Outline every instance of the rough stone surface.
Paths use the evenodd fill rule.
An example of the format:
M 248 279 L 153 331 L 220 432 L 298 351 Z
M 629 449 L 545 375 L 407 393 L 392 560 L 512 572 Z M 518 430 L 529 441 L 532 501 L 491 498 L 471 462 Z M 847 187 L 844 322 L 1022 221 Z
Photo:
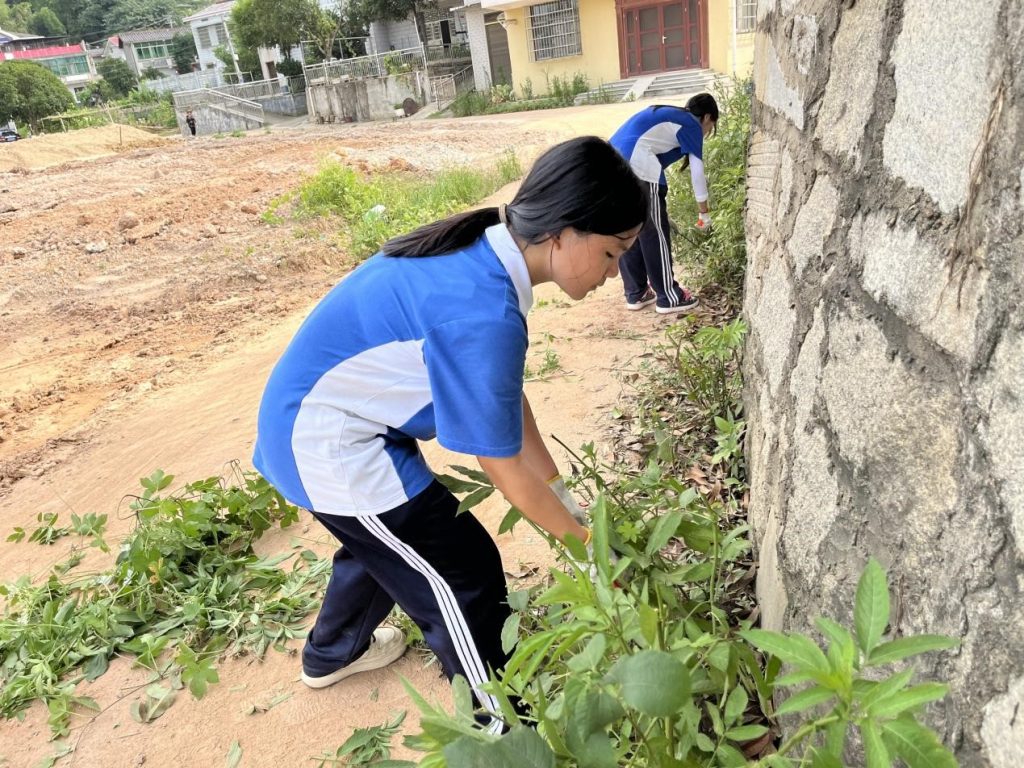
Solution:
M 804 104 L 798 88 L 789 84 L 775 49 L 771 42 L 755 49 L 754 79 L 757 98 L 764 104 L 785 116 L 800 130 L 804 125 Z
M 817 51 L 817 41 L 818 25 L 815 17 L 802 14 L 794 16 L 791 49 L 798 71 L 805 76 L 809 72 L 815 55 Z
M 829 78 L 821 108 L 818 115 L 817 135 L 825 150 L 834 154 L 846 153 L 859 162 L 861 154 L 859 146 L 872 111 L 881 49 L 883 23 L 887 0 L 861 0 L 845 13 L 833 44 Z
M 789 270 L 783 257 L 780 254 L 771 260 L 764 275 L 761 294 L 754 320 L 754 325 L 757 331 L 769 384 L 769 391 L 773 395 L 779 391 L 786 363 L 788 358 L 795 317 L 792 306 L 793 300 L 789 280 Z
M 750 328 L 743 364 L 751 533 L 759 558 L 758 593 L 765 628 L 813 632 L 813 617 L 824 615 L 850 626 L 857 579 L 871 556 L 888 570 L 893 610 L 887 639 L 932 632 L 960 638 L 959 649 L 926 655 L 914 663 L 920 678 L 948 682 L 951 695 L 921 713 L 965 768 L 1007 768 L 1024 762 L 1024 433 L 1024 154 L 1024 4 L 1010 0 L 958 4 L 950 0 L 861 0 L 842 2 L 766 2 L 754 43 L 758 78 L 753 116 L 758 153 L 769 147 L 779 163 L 770 186 L 759 167 L 747 216 L 748 266 L 743 311 Z M 792 12 L 815 17 L 817 54 L 807 59 L 797 43 L 809 27 Z M 775 209 L 763 210 L 770 187 Z
M 988 278 L 987 271 L 965 265 L 957 276 L 952 275 L 949 263 L 937 244 L 921 240 L 915 228 L 899 222 L 891 228 L 882 213 L 875 213 L 860 221 L 851 239 L 853 259 L 863 262 L 863 285 L 874 298 L 890 306 L 902 318 L 947 350 L 966 359 L 974 349 L 980 303 Z
M 761 615 L 761 624 L 763 628 L 774 631 L 780 631 L 785 625 L 785 619 L 788 603 L 787 593 L 779 564 L 778 550 L 779 540 L 779 528 L 776 513 L 770 513 L 759 552 L 758 577 L 756 588 Z
M 784 219 L 787 215 L 790 207 L 793 182 L 794 161 L 792 155 L 789 151 L 783 151 L 782 156 L 782 161 L 779 169 L 778 184 L 778 205 L 777 209 L 779 217 Z
M 788 248 L 793 257 L 796 274 L 801 275 L 812 260 L 822 255 L 824 242 L 831 230 L 838 206 L 839 198 L 838 191 L 826 175 L 820 175 L 816 180 L 807 201 L 801 208 L 788 244 Z
M 900 503 L 908 506 L 933 500 L 942 503 L 953 496 L 952 474 L 957 445 L 958 397 L 953 387 L 916 374 L 909 361 L 897 355 L 875 322 L 855 311 L 849 316 L 841 314 L 830 322 L 828 358 L 822 374 L 822 392 L 840 453 L 860 467 L 873 464 L 886 473 L 885 482 L 891 492 L 895 480 L 904 475 L 912 489 L 924 478 L 928 478 L 929 491 L 926 497 L 900 499 Z
M 813 405 L 817 394 L 822 367 L 821 345 L 825 335 L 825 326 L 820 305 L 815 311 L 812 325 L 801 345 L 799 355 L 791 376 L 790 391 L 793 399 L 795 416 L 794 433 L 799 434 L 805 430 L 810 419 Z
M 836 519 L 842 511 L 839 505 L 839 491 L 824 435 L 819 429 L 812 432 L 801 430 L 794 433 L 794 458 L 792 472 L 799 481 L 793 486 L 784 518 L 786 561 L 800 564 L 802 577 L 810 581 L 818 581 L 823 565 L 820 548 L 830 534 Z
M 983 404 L 989 412 L 988 424 L 981 435 L 991 458 L 1000 498 L 1008 514 L 1017 549 L 1024 558 L 1024 404 L 1022 400 L 1024 381 L 1024 334 L 1012 331 L 999 345 L 993 359 L 992 374 L 983 391 L 986 400 Z
M 996 40 L 995 27 L 1002 3 L 988 2 L 965 3 L 960 0 L 905 0 L 903 7 L 903 26 L 892 55 L 897 90 L 895 113 L 885 132 L 883 145 L 885 168 L 912 186 L 920 187 L 935 200 L 943 211 L 950 212 L 966 202 L 971 163 L 991 101 L 990 58 Z
M 1024 707 L 1024 675 L 1012 681 L 1006 694 L 992 699 L 985 708 L 982 730 L 982 737 L 987 748 L 992 768 L 1019 768 L 1024 750 L 1024 719 L 1021 715 L 1021 711 Z

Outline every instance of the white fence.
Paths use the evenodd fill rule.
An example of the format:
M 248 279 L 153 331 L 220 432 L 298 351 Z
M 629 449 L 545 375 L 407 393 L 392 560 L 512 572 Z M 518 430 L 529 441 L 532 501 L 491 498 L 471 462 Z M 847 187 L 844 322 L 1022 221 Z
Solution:
M 306 82 L 322 81 L 326 82 L 367 77 L 383 77 L 388 75 L 405 73 L 425 69 L 425 56 L 422 48 L 410 48 L 348 59 L 333 60 L 304 67 Z
M 164 93 L 170 92 L 174 93 L 183 91 L 196 90 L 204 88 L 215 88 L 226 84 L 226 80 L 219 69 L 194 72 L 150 80 L 144 80 L 140 82 L 140 89 L 144 89 Z

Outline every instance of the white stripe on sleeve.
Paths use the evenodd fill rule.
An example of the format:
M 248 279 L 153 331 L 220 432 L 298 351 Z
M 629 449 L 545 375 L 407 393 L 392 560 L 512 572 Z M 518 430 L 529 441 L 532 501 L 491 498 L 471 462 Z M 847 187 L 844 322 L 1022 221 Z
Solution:
M 695 199 L 699 203 L 708 201 L 708 192 L 707 183 L 702 160 L 693 154 L 689 154 L 689 158 L 691 177 Z

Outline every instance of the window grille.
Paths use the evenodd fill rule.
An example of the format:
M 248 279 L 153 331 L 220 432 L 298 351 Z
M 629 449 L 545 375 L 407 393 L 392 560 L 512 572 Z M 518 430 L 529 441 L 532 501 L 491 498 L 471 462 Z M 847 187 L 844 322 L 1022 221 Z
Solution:
M 740 33 L 751 32 L 755 30 L 756 24 L 756 14 L 757 0 L 736 0 L 736 31 Z
M 199 47 L 202 49 L 208 49 L 212 48 L 211 33 L 211 27 L 209 26 L 198 27 L 197 33 L 198 32 Z
M 528 28 L 532 61 L 539 61 L 582 54 L 580 24 L 577 0 L 553 0 L 555 1 L 530 6 Z

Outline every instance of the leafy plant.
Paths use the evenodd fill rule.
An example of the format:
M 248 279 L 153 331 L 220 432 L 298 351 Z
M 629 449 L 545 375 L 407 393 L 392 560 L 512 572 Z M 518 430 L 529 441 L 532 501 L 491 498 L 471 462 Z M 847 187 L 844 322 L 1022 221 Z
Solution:
M 394 715 L 390 721 L 380 725 L 355 729 L 349 738 L 333 752 L 325 751 L 320 755 L 311 759 L 316 761 L 316 768 L 330 768 L 341 765 L 362 766 L 372 765 L 381 768 L 413 768 L 415 762 L 390 760 L 392 738 L 398 733 L 407 713 L 403 710 Z
M 285 528 L 297 520 L 297 511 L 257 474 L 238 472 L 230 483 L 218 477 L 187 484 L 180 492 L 164 495 L 174 478 L 159 470 L 141 481 L 143 492 L 130 503 L 138 527 L 122 542 L 114 565 L 104 572 L 70 579 L 59 566 L 39 585 L 24 576 L 0 587 L 6 602 L 0 624 L 0 715 L 17 716 L 35 699 L 43 699 L 50 709 L 52 730 L 63 733 L 78 707 L 91 707 L 91 700 L 74 695 L 75 681 L 102 676 L 113 654 L 130 653 L 157 678 L 171 677 L 171 692 L 185 685 L 198 698 L 218 679 L 214 661 L 224 652 L 263 655 L 270 646 L 282 648 L 287 640 L 305 635 L 304 620 L 317 607 L 331 564 L 304 549 L 288 571 L 280 566 L 294 554 L 260 557 L 252 545 L 275 524 Z M 158 685 L 140 701 L 136 712 L 143 723 L 156 718 L 175 696 Z M 83 517 L 75 523 L 83 530 L 97 531 L 102 517 Z
M 502 154 L 492 170 L 484 172 L 468 168 L 456 168 L 444 171 L 427 182 L 408 174 L 383 174 L 365 178 L 351 168 L 338 163 L 327 163 L 293 193 L 274 200 L 263 220 L 271 222 L 282 220 L 280 209 L 290 203 L 294 217 L 307 218 L 335 215 L 345 223 L 342 235 L 352 256 L 361 259 L 373 254 L 382 243 L 394 236 L 453 213 L 471 205 L 522 174 L 516 155 L 511 150 Z
M 524 380 L 528 381 L 545 380 L 549 378 L 562 368 L 560 360 L 556 351 L 552 348 L 553 336 L 545 332 L 544 337 L 545 346 L 540 364 L 535 371 L 528 363 L 524 371 Z
M 57 540 L 70 534 L 71 529 L 67 527 L 60 527 L 56 525 L 59 515 L 55 513 L 38 513 L 36 519 L 41 523 L 29 536 L 29 542 L 47 545 L 53 544 Z M 21 542 L 27 533 L 22 527 L 15 527 L 6 540 L 10 542 Z
M 835 766 L 854 727 L 863 736 L 874 765 L 891 765 L 890 756 L 899 756 L 910 768 L 956 765 L 935 735 L 913 717 L 914 710 L 945 695 L 945 686 L 928 683 L 908 688 L 912 670 L 878 678 L 878 668 L 868 677 L 863 672 L 921 652 L 951 647 L 956 642 L 933 635 L 879 643 L 889 610 L 884 574 L 875 562 L 868 565 L 858 589 L 854 635 L 828 619 L 818 623 L 831 644 L 826 654 L 810 637 L 754 630 L 729 607 L 730 573 L 748 550 L 743 528 L 725 532 L 698 493 L 686 490 L 657 514 L 635 518 L 630 542 L 618 534 L 624 511 L 614 499 L 625 489 L 610 485 L 593 505 L 594 570 L 579 565 L 587 556 L 569 546 L 566 570 L 551 571 L 552 585 L 517 603 L 504 635 L 507 643 L 519 641 L 500 679 L 492 679 L 488 689 L 502 704 L 500 715 L 509 723 L 519 722 L 509 701 L 516 696 L 525 704 L 535 724 L 535 738 L 518 726 L 500 739 L 477 728 L 468 694 L 450 715 L 418 698 L 422 730 L 406 743 L 426 753 L 422 765 L 444 764 L 451 768 L 476 765 L 715 766 L 794 768 L 799 765 Z M 760 713 L 772 714 L 772 698 L 778 688 L 814 683 L 778 709 L 781 715 L 832 702 L 832 709 L 793 729 L 777 753 L 755 760 L 746 753 L 768 746 L 778 728 Z M 682 562 L 665 555 L 679 539 L 692 551 Z M 781 662 L 793 666 L 790 675 L 778 678 Z M 613 549 L 622 555 L 617 563 L 607 556 Z M 755 649 L 766 652 L 764 667 Z
M 588 499 L 593 537 L 593 559 L 574 540 L 560 550 L 565 565 L 551 571 L 547 584 L 508 594 L 512 613 L 502 631 L 502 643 L 512 658 L 488 687 L 511 730 L 500 738 L 480 729 L 466 682 L 454 684 L 455 712 L 449 713 L 412 693 L 421 713 L 420 731 L 405 742 L 425 754 L 421 766 L 571 766 L 837 768 L 845 745 L 860 737 L 873 768 L 901 761 L 910 768 L 956 765 L 937 737 L 914 717 L 921 706 L 944 695 L 946 687 L 928 683 L 911 687 L 912 669 L 888 674 L 883 667 L 917 653 L 951 647 L 955 641 L 935 636 L 881 641 L 890 615 L 885 575 L 872 560 L 858 586 L 852 632 L 825 618 L 817 622 L 828 649 L 806 635 L 769 633 L 754 628 L 753 566 L 743 504 L 746 485 L 737 363 L 746 327 L 737 319 L 719 328 L 673 327 L 650 364 L 634 375 L 640 408 L 653 410 L 642 431 L 650 432 L 646 462 L 636 467 L 599 461 L 593 444 L 573 454 L 575 492 Z M 455 468 L 459 476 L 439 477 L 454 493 L 465 494 L 459 510 L 469 509 L 494 492 L 484 472 Z M 498 528 L 504 533 L 524 518 L 511 508 Z M 514 698 L 527 710 L 532 728 L 520 726 Z M 795 686 L 801 689 L 775 710 L 776 695 Z M 783 729 L 775 717 L 802 715 Z

